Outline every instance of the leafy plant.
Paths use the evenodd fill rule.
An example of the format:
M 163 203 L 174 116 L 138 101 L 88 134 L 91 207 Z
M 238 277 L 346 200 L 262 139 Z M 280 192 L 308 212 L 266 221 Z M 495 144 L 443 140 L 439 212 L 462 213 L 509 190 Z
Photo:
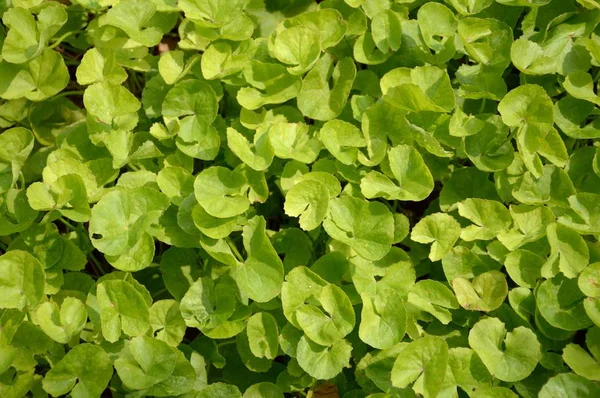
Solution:
M 600 2 L 593 0 L 76 0 L 66 1 L 0 0 L 0 397 L 180 397 L 184 398 L 381 397 L 600 397 L 600 183 Z

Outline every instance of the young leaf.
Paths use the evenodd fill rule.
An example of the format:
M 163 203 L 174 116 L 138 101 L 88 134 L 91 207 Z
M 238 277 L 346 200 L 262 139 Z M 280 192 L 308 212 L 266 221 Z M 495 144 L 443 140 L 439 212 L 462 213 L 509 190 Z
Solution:
M 452 216 L 441 213 L 436 213 L 425 217 L 418 222 L 413 229 L 411 233 L 411 239 L 416 242 L 427 244 L 432 243 L 429 259 L 432 261 L 439 261 L 444 255 L 450 251 L 460 236 L 461 230 L 460 225 Z
M 48 372 L 42 381 L 43 389 L 47 392 L 54 396 L 66 394 L 70 392 L 74 396 L 100 396 L 107 387 L 111 379 L 113 372 L 113 367 L 109 357 L 102 348 L 93 344 L 85 343 L 74 347 L 54 366 Z
M 235 269 L 234 277 L 241 291 L 250 298 L 258 302 L 266 302 L 277 296 L 280 293 L 284 275 L 282 262 L 277 254 L 265 232 L 266 224 L 264 218 L 256 216 L 249 220 L 242 233 L 244 245 L 247 253 L 247 258 L 243 265 L 241 265 Z
M 329 214 L 324 221 L 323 225 L 328 234 L 333 238 L 349 245 L 361 256 L 370 260 L 378 260 L 382 258 L 389 252 L 393 240 L 394 222 L 392 214 L 383 204 L 350 197 L 342 197 L 330 201 L 330 209 Z
M 427 397 L 435 397 L 439 392 L 443 384 L 448 364 L 448 346 L 442 338 L 433 336 L 426 336 L 412 342 L 407 345 L 403 348 L 394 364 L 391 376 L 392 384 L 397 387 L 404 388 L 414 382 L 413 390 Z
M 298 363 L 303 370 L 316 379 L 325 380 L 329 379 L 340 373 L 344 367 L 349 364 L 352 348 L 351 344 L 345 340 L 341 340 L 331 346 L 327 347 L 321 346 L 311 341 L 304 335 L 298 343 L 297 354 Z
M 508 333 L 503 322 L 496 318 L 489 318 L 478 321 L 469 332 L 469 345 L 474 349 L 493 376 L 503 381 L 512 382 L 522 380 L 532 373 L 541 357 L 541 346 L 536 336 L 530 329 L 520 326 Z

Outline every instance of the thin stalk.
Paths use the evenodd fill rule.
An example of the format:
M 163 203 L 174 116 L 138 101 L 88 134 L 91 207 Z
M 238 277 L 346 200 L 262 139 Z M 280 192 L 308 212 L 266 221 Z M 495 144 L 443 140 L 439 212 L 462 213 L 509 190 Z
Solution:
M 83 95 L 85 91 L 81 90 L 76 90 L 78 91 L 64 91 L 59 93 L 52 98 L 56 99 L 68 96 Z
M 239 262 L 244 262 L 243 258 L 235 245 L 230 239 L 226 239 L 226 241 L 228 245 Z
M 73 231 L 77 231 L 78 229 L 78 228 L 74 226 L 62 217 L 58 218 L 59 221 L 71 230 Z
M 486 103 L 486 99 L 485 97 L 482 101 L 479 111 L 479 113 L 483 113 L 483 111 L 485 108 Z
M 47 48 L 52 49 L 53 49 L 59 45 L 61 44 L 61 42 L 70 36 L 76 33 L 75 31 L 65 33 L 63 36 L 60 37 L 53 43 Z
M 92 263 L 98 270 L 101 275 L 107 274 L 106 273 L 103 266 L 102 265 L 95 257 L 91 251 L 88 255 L 88 257 L 92 262 Z
M 152 295 L 153 300 L 154 299 L 162 294 L 169 291 L 168 290 L 167 288 L 162 288 Z

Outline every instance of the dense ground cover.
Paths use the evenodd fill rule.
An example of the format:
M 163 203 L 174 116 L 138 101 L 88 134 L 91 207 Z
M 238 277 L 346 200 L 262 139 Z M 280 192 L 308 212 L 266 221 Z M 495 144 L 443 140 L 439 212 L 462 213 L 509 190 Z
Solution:
M 600 171 L 600 96 L 600 2 L 593 0 L 76 0 L 66 1 L 0 0 L 0 389 L 0 397 L 120 397 L 173 396 L 208 398 L 349 397 L 600 397 Z

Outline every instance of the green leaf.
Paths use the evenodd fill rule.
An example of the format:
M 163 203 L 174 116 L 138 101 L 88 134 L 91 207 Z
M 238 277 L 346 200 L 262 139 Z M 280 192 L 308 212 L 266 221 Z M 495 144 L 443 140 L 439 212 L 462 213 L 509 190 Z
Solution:
M 600 393 L 600 388 L 595 383 L 573 373 L 562 373 L 551 378 L 541 388 L 540 393 L 549 396 L 564 396 L 580 398 L 587 397 Z
M 133 40 L 145 46 L 150 47 L 158 44 L 162 36 L 162 33 L 157 26 L 152 26 L 152 18 L 156 10 L 156 6 L 151 0 L 131 0 L 131 1 L 115 4 L 105 15 L 103 23 L 117 27 L 123 30 Z
M 512 218 L 508 210 L 500 202 L 482 199 L 472 198 L 474 199 L 468 199 L 458 204 L 458 211 L 461 216 L 469 220 L 475 224 L 464 228 L 461 232 L 461 238 L 466 241 L 481 240 L 490 240 L 506 230 L 512 225 Z
M 592 322 L 586 314 L 583 304 L 583 298 L 585 297 L 578 287 L 576 279 L 568 279 L 559 275 L 551 279 L 544 281 L 538 288 L 536 294 L 537 307 L 545 320 L 551 325 L 557 328 L 565 330 L 573 331 L 585 328 L 591 326 Z
M 166 288 L 176 300 L 180 301 L 183 297 L 189 288 L 201 275 L 200 269 L 197 265 L 199 260 L 195 251 L 191 249 L 184 249 L 173 247 L 165 251 L 162 255 L 160 263 L 160 267 L 162 278 Z
M 268 133 L 268 137 L 274 151 L 275 156 L 284 159 L 294 159 L 304 163 L 311 163 L 315 161 L 318 156 L 321 149 L 321 143 L 310 134 L 309 126 L 303 123 L 288 123 L 280 122 L 270 126 Z
M 508 273 L 512 280 L 522 287 L 529 288 L 534 288 L 541 276 L 542 268 L 546 260 L 532 251 L 521 249 L 520 249 L 507 253 L 504 264 Z
M 528 124 L 549 124 L 553 123 L 554 117 L 554 107 L 551 99 L 541 86 L 533 85 L 529 84 L 518 87 L 508 93 L 502 100 L 498 106 L 498 110 L 502 117 L 503 122 L 510 127 L 516 127 Z
M 0 136 L 0 192 L 6 192 L 18 181 L 21 171 L 33 149 L 35 141 L 33 134 L 30 130 L 20 127 L 16 127 L 4 131 Z
M 318 61 L 314 67 L 306 76 L 302 82 L 302 86 L 301 90 L 297 95 L 298 108 L 305 117 L 325 121 L 336 118 L 342 111 L 346 104 L 348 96 L 356 76 L 356 67 L 351 58 L 344 58 L 340 60 L 334 65 L 333 57 L 325 53 Z
M 168 196 L 173 204 L 177 205 L 181 205 L 182 201 L 191 194 L 193 194 L 194 178 L 187 170 L 181 167 L 171 166 L 167 166 L 159 171 L 156 177 L 156 182 L 161 191 Z
M 372 297 L 366 294 L 361 295 L 363 305 L 359 330 L 359 335 L 362 341 L 377 349 L 384 349 L 392 347 L 403 338 L 406 330 L 407 317 L 405 305 L 402 296 L 393 290 L 390 290 Z
M 366 146 L 366 143 L 360 130 L 352 124 L 338 119 L 334 119 L 325 123 L 319 132 L 319 136 L 326 149 L 339 161 L 347 165 L 351 165 L 356 161 L 358 154 L 358 148 Z
M 243 394 L 243 398 L 283 398 L 284 396 L 280 389 L 274 384 L 267 382 L 262 382 L 253 385 L 248 388 Z
M 460 236 L 461 232 L 460 225 L 452 216 L 442 213 L 436 213 L 425 217 L 416 224 L 411 233 L 411 239 L 416 242 L 427 244 L 432 243 L 429 258 L 432 261 L 439 261 L 444 255 L 450 251 Z
M 341 340 L 328 347 L 321 346 L 311 341 L 304 335 L 298 343 L 297 354 L 298 363 L 303 370 L 316 379 L 325 380 L 333 378 L 342 371 L 344 367 L 348 366 L 350 360 L 352 348 L 351 344 L 345 340 Z
M 290 74 L 283 65 L 272 63 L 266 63 L 256 60 L 252 60 L 244 69 L 243 74 L 246 80 L 252 87 L 242 87 L 237 93 L 236 99 L 242 107 L 250 110 L 254 110 L 266 105 L 283 103 L 297 96 L 301 89 L 302 85 L 302 80 L 300 76 Z
M 172 346 L 177 346 L 183 339 L 186 329 L 186 325 L 180 311 L 180 307 L 178 302 L 174 300 L 161 300 L 154 303 L 149 310 L 149 320 L 154 334 L 157 339 L 163 341 Z
M 117 373 L 125 386 L 132 390 L 146 390 L 151 388 L 161 395 L 183 394 L 191 390 L 193 386 L 193 380 L 188 376 L 195 375 L 195 371 L 180 351 L 168 345 L 164 342 L 145 336 L 140 336 L 132 339 L 114 363 Z
M 476 131 L 463 139 L 465 152 L 469 158 L 479 170 L 490 172 L 495 172 L 504 170 L 511 165 L 514 159 L 514 150 L 509 138 L 508 129 L 497 115 L 491 115 L 485 118 L 481 118 L 473 119 L 475 123 L 480 123 L 484 126 L 478 126 Z
M 5 13 L 2 18 L 4 25 L 9 28 L 2 47 L 2 58 L 11 63 L 24 63 L 33 59 L 40 55 L 53 37 L 67 21 L 67 13 L 63 5 L 53 3 L 41 9 L 35 18 L 27 9 L 19 7 L 12 8 Z
M 554 223 L 547 226 L 547 235 L 551 250 L 551 254 L 548 262 L 553 262 L 558 261 L 558 266 L 561 272 L 568 278 L 574 278 L 578 276 L 580 272 L 584 270 L 587 266 L 589 262 L 589 250 L 584 240 L 579 234 L 565 226 Z
M 301 228 L 307 231 L 313 230 L 319 226 L 327 214 L 329 205 L 329 192 L 324 184 L 315 180 L 307 180 L 294 185 L 287 193 L 284 208 L 287 215 L 294 217 L 300 217 L 300 224 Z
M 465 391 L 476 388 L 486 388 L 489 384 L 492 378 L 489 372 L 475 351 L 469 348 L 459 347 L 454 348 L 450 348 L 448 354 L 448 366 L 454 379 L 455 383 Z
M 418 308 L 431 314 L 444 324 L 448 324 L 452 319 L 451 313 L 448 309 L 455 309 L 459 308 L 459 304 L 456 298 L 450 289 L 441 282 L 432 280 L 422 280 L 412 286 L 408 294 L 408 302 Z
M 284 315 L 293 326 L 300 330 L 300 326 L 296 315 L 297 311 L 305 305 L 305 301 L 313 296 L 318 297 L 323 289 L 328 283 L 317 274 L 304 266 L 298 266 L 288 273 L 282 287 L 281 297 Z
M 469 332 L 469 344 L 476 352 L 493 376 L 503 381 L 512 382 L 522 380 L 532 373 L 541 357 L 541 346 L 536 336 L 530 329 L 520 326 L 508 333 L 503 322 L 496 318 L 489 318 L 478 321 Z
M 227 397 L 236 398 L 241 398 L 242 396 L 239 390 L 236 386 L 219 382 L 208 385 L 205 388 L 195 393 L 195 398 L 209 398 L 214 397 L 223 398 Z
M 169 202 L 167 197 L 154 189 L 146 187 L 142 187 L 131 191 L 116 190 L 104 196 L 92 209 L 89 231 L 92 244 L 99 250 L 109 257 L 109 261 L 118 269 L 126 271 L 137 271 L 150 265 L 154 252 L 154 248 L 150 234 L 152 224 L 156 223 L 168 206 Z M 128 261 L 129 256 L 135 257 L 136 261 Z
M 248 337 L 250 348 L 253 354 L 257 357 L 262 358 L 273 359 L 277 356 L 279 344 L 278 342 L 279 328 L 275 319 L 273 316 L 266 312 L 261 312 L 256 314 L 255 314 L 249 318 L 246 330 Z
M 386 53 L 390 51 L 398 51 L 401 46 L 402 29 L 400 16 L 396 13 L 390 10 L 386 10 L 379 13 L 372 18 L 371 27 L 373 40 L 376 46 L 381 52 Z
M 82 85 L 88 85 L 103 81 L 119 85 L 123 83 L 127 78 L 127 74 L 123 68 L 117 63 L 114 52 L 110 51 L 103 53 L 96 48 L 92 48 L 84 54 L 76 73 L 77 82 Z
M 222 41 L 214 42 L 206 49 L 201 58 L 201 67 L 203 75 L 207 80 L 228 78 L 235 79 L 244 69 L 247 64 L 251 62 L 252 58 L 256 49 L 253 42 L 250 40 L 234 43 Z
M 149 318 L 149 306 L 141 294 L 137 291 L 133 285 L 123 280 L 107 280 L 97 284 L 97 297 L 102 327 L 102 333 L 107 341 L 116 342 L 121 337 L 121 331 L 130 336 L 139 336 L 145 334 L 150 327 Z
M 493 4 L 493 0 L 443 0 L 447 3 L 453 6 L 459 13 L 467 15 L 477 14 Z
M 406 111 L 420 112 L 421 111 L 444 112 L 451 112 L 455 105 L 455 98 L 448 75 L 444 70 L 431 66 L 419 67 L 411 69 L 403 68 L 387 73 L 398 73 L 398 76 L 385 94 L 383 100 L 394 106 Z
M 589 380 L 597 381 L 600 377 L 600 365 L 598 362 L 598 356 L 600 352 L 598 352 L 599 334 L 600 329 L 594 327 L 589 329 L 586 335 L 586 345 L 591 354 L 585 351 L 581 346 L 573 344 L 568 344 L 563 350 L 563 358 L 567 365 L 575 371 L 579 375 L 584 377 Z
M 319 32 L 307 26 L 299 25 L 285 28 L 269 39 L 269 45 L 272 55 L 281 62 L 291 66 L 287 68 L 291 74 L 298 75 L 305 73 L 313 67 L 319 58 L 321 50 Z
M 233 1 L 221 0 L 212 0 L 208 2 L 197 0 L 183 0 L 178 4 L 187 17 L 198 21 L 209 26 L 223 26 L 233 21 L 245 8 L 247 0 L 237 0 Z
M 497 271 L 488 271 L 477 276 L 471 281 L 461 277 L 452 280 L 452 286 L 456 294 L 456 298 L 462 307 L 468 310 L 490 312 L 500 307 L 506 298 L 508 291 L 508 287 L 505 275 Z
M 210 137 L 212 134 L 210 127 L 217 115 L 218 108 L 217 99 L 215 92 L 209 84 L 198 80 L 186 80 L 176 84 L 166 95 L 162 104 L 162 113 L 165 118 L 179 118 L 179 128 L 177 133 L 179 138 L 185 143 L 198 142 L 202 143 L 203 149 L 208 152 L 212 149 L 208 145 L 215 145 L 218 149 L 218 137 L 215 143 L 211 142 L 215 140 Z M 206 159 L 207 160 L 214 158 L 213 156 Z
M 586 296 L 591 297 L 598 297 L 600 293 L 598 282 L 598 278 L 600 277 L 600 264 L 596 262 L 588 265 L 579 275 L 578 280 L 578 285 L 580 289 Z
M 426 3 L 418 9 L 417 18 L 423 38 L 429 48 L 437 52 L 442 52 L 448 49 L 454 53 L 454 44 L 452 39 L 458 27 L 458 23 L 452 11 L 443 5 L 438 3 Z
M 256 132 L 254 136 L 254 141 L 251 145 L 243 135 L 232 128 L 227 128 L 227 142 L 228 146 L 234 154 L 240 158 L 240 160 L 253 169 L 258 171 L 262 171 L 268 169 L 272 162 L 275 155 L 274 149 L 270 141 L 268 132 Z
M 395 362 L 392 370 L 391 379 L 394 386 L 401 388 L 405 388 L 414 382 L 413 389 L 416 392 L 426 397 L 435 397 L 440 391 L 445 378 L 446 370 L 448 363 L 448 346 L 442 338 L 433 336 L 426 336 L 412 342 L 405 346 L 400 352 L 398 358 Z
M 258 302 L 266 302 L 279 295 L 283 282 L 284 273 L 282 261 L 277 254 L 265 232 L 266 224 L 264 218 L 256 216 L 249 220 L 242 233 L 243 242 L 247 255 L 246 261 L 235 269 L 234 277 L 242 293 L 248 297 Z
M 398 196 L 398 200 L 420 201 L 428 197 L 433 190 L 434 184 L 432 175 L 419 152 L 413 147 L 406 145 L 400 145 L 392 148 L 388 151 L 388 159 L 390 164 L 390 168 L 400 187 L 401 191 Z
M 74 347 L 57 363 L 46 374 L 42 382 L 43 388 L 45 391 L 54 396 L 66 394 L 70 392 L 73 397 L 94 396 L 100 396 L 108 386 L 113 373 L 113 366 L 109 357 L 102 348 L 93 344 L 85 343 Z
M 190 287 L 181 300 L 181 313 L 185 321 L 186 325 L 198 328 L 213 328 L 222 325 L 233 313 L 235 309 L 235 299 L 230 293 L 225 290 L 231 286 L 227 283 L 221 283 L 216 286 L 212 280 L 206 277 L 202 277 L 195 281 Z
M 2 274 L 0 286 L 0 308 L 15 308 L 21 310 L 25 308 L 34 308 L 40 301 L 44 295 L 45 275 L 44 269 L 37 259 L 27 252 L 20 250 L 13 250 L 0 256 L 0 276 Z
M 26 98 L 32 101 L 42 101 L 51 97 L 57 94 L 67 86 L 69 82 L 69 72 L 62 57 L 56 52 L 49 49 L 44 49 L 40 55 L 30 61 L 26 64 L 11 64 L 4 62 L 0 62 L 0 73 L 3 77 L 2 83 L 0 83 L 0 97 L 8 100 L 15 99 Z
M 320 290 L 319 294 L 314 297 L 320 305 L 322 309 L 314 305 L 307 305 L 299 307 L 295 313 L 295 318 L 300 328 L 311 341 L 324 346 L 330 346 L 341 340 L 352 331 L 355 323 L 355 316 L 351 301 L 343 291 L 336 285 L 329 284 L 325 286 Z
M 84 327 L 87 321 L 87 313 L 85 305 L 79 300 L 75 298 L 66 297 L 60 306 L 53 301 L 46 302 L 39 306 L 36 312 L 37 319 L 42 330 L 55 341 L 62 344 L 67 344 L 73 337 L 78 335 Z
M 248 209 L 250 204 L 245 194 L 248 187 L 246 178 L 240 171 L 232 171 L 223 167 L 217 166 L 205 169 L 201 173 L 197 175 L 194 184 L 194 190 L 196 198 L 198 202 L 208 214 L 218 218 L 226 218 L 235 216 L 243 213 Z
M 344 197 L 331 200 L 329 214 L 324 220 L 323 225 L 327 233 L 333 238 L 349 245 L 361 256 L 370 260 L 378 260 L 382 258 L 389 252 L 393 240 L 394 222 L 392 214 L 382 203 L 368 201 L 350 197 Z
M 84 104 L 89 113 L 105 124 L 111 124 L 115 119 L 138 111 L 140 107 L 140 103 L 131 92 L 124 87 L 116 84 L 104 81 L 90 85 L 85 91 L 83 98 Z
M 487 19 L 466 17 L 458 22 L 458 34 L 463 44 L 466 51 L 471 58 L 486 68 L 482 70 L 502 72 L 511 63 L 511 48 L 513 41 L 513 31 L 507 24 L 496 19 L 488 18 Z
M 600 100 L 594 91 L 594 83 L 592 77 L 588 73 L 578 70 L 570 73 L 565 79 L 564 86 L 568 93 L 575 98 L 591 102 L 597 105 L 600 104 Z

